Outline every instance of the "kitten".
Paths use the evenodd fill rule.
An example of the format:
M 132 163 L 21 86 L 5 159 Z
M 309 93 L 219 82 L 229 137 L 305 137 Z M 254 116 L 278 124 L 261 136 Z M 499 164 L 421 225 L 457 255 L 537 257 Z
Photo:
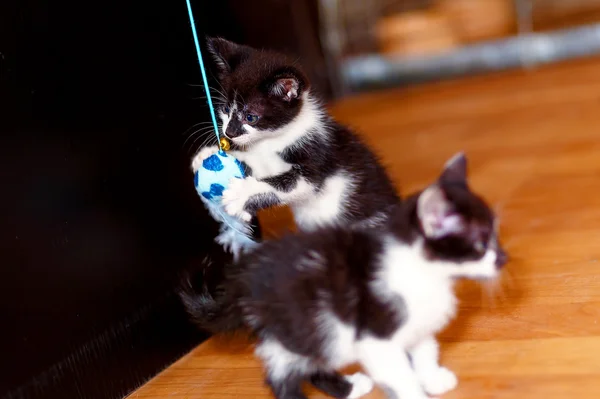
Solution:
M 281 54 L 254 49 L 218 38 L 208 38 L 208 47 L 216 62 L 219 82 L 223 90 L 222 104 L 217 110 L 221 123 L 221 134 L 231 141 L 231 154 L 244 164 L 250 177 L 243 180 L 234 179 L 223 194 L 223 204 L 227 213 L 248 221 L 258 210 L 278 205 L 290 205 L 298 228 L 312 230 L 320 226 L 335 223 L 354 227 L 378 225 L 384 222 L 392 206 L 399 200 L 394 186 L 377 158 L 353 132 L 334 121 L 312 93 L 309 80 L 299 66 Z M 195 172 L 206 158 L 219 150 L 216 146 L 201 149 L 192 161 L 192 168 Z
M 508 257 L 499 245 L 494 215 L 484 201 L 469 189 L 466 178 L 466 159 L 460 154 L 451 160 L 435 183 L 396 206 L 384 228 L 355 230 L 330 227 L 266 242 L 226 270 L 227 278 L 214 298 L 206 295 L 180 294 L 189 311 L 201 327 L 213 332 L 248 327 L 258 338 L 256 354 L 264 363 L 268 384 L 277 398 L 306 399 L 300 388 L 304 380 L 336 398 L 356 398 L 370 391 L 375 383 L 384 389 L 392 399 L 426 399 L 428 394 L 438 395 L 454 388 L 458 382 L 452 371 L 438 365 L 438 345 L 434 336 L 455 316 L 457 302 L 453 292 L 453 282 L 459 278 L 484 279 L 496 277 Z M 360 373 L 343 377 L 336 370 L 353 363 L 359 363 L 370 377 Z

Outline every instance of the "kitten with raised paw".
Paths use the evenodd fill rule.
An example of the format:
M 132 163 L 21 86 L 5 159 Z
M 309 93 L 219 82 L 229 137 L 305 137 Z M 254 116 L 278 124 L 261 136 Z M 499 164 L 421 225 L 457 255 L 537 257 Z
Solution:
M 369 392 L 374 384 L 384 389 L 391 399 L 425 399 L 430 395 L 440 395 L 457 387 L 456 375 L 438 364 L 438 346 L 435 336 L 455 315 L 457 303 L 453 289 L 454 281 L 460 278 L 487 279 L 496 277 L 508 258 L 499 243 L 496 218 L 486 202 L 468 188 L 466 173 L 466 158 L 459 154 L 448 162 L 436 182 L 396 206 L 383 226 L 376 229 L 349 229 L 332 226 L 268 241 L 225 269 L 226 278 L 215 296 L 182 291 L 181 296 L 188 311 L 201 328 L 215 332 L 247 328 L 257 337 L 256 355 L 263 361 L 267 382 L 277 399 L 306 399 L 300 385 L 305 381 L 336 398 L 357 398 Z M 336 371 L 352 363 L 359 363 L 367 374 L 341 375 Z
M 224 98 L 216 99 L 223 104 L 216 110 L 221 121 L 220 134 L 231 141 L 231 154 L 244 164 L 249 177 L 243 180 L 235 179 L 223 193 L 223 204 L 227 213 L 248 220 L 260 209 L 278 205 L 290 205 L 299 229 L 308 230 L 334 223 L 342 223 L 350 227 L 377 226 L 385 221 L 392 207 L 399 200 L 395 188 L 376 156 L 352 131 L 334 121 L 318 101 L 305 74 L 294 61 L 279 53 L 255 49 L 219 38 L 208 38 L 208 47 L 218 67 L 218 77 Z M 199 150 L 192 162 L 192 169 L 197 170 L 203 160 L 219 149 L 215 146 Z

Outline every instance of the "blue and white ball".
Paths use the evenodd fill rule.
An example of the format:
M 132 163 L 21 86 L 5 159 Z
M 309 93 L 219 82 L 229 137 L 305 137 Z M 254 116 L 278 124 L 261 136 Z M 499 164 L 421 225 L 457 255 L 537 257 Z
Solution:
M 199 195 L 209 201 L 220 204 L 223 192 L 227 187 L 232 178 L 244 179 L 245 175 L 242 164 L 237 159 L 223 151 L 220 151 L 203 160 L 202 167 L 197 170 L 194 176 L 194 185 Z
M 219 235 L 214 239 L 227 251 L 231 252 L 235 260 L 239 259 L 241 253 L 254 248 L 257 244 L 251 237 L 252 230 L 248 223 L 226 213 L 221 204 L 223 192 L 233 178 L 243 179 L 245 175 L 242 164 L 237 159 L 223 151 L 218 152 L 203 160 L 202 166 L 194 173 L 194 185 L 201 199 L 212 217 L 221 224 Z

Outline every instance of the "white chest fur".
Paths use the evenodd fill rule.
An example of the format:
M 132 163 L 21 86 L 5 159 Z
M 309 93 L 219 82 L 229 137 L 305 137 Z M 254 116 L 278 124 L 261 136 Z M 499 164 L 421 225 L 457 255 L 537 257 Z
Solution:
M 244 162 L 251 168 L 253 177 L 257 179 L 262 179 L 284 173 L 290 170 L 292 166 L 291 164 L 287 163 L 271 148 L 270 149 L 269 140 L 254 146 L 251 151 L 242 152 L 238 151 L 232 151 L 232 155 L 239 160 Z
M 347 174 L 340 172 L 325 179 L 324 183 L 319 191 L 305 201 L 299 202 L 292 205 L 295 220 L 298 226 L 306 230 L 312 230 L 318 227 L 338 221 L 343 213 L 345 206 L 345 201 L 351 194 L 352 186 L 352 180 Z
M 382 261 L 384 266 L 382 280 L 376 283 L 378 289 L 385 295 L 386 293 L 399 295 L 403 298 L 407 312 L 407 319 L 394 338 L 400 340 L 405 347 L 410 347 L 425 337 L 433 335 L 440 331 L 455 315 L 457 302 L 453 289 L 452 281 L 449 277 L 430 262 L 423 258 L 418 245 L 412 246 L 403 245 L 398 243 L 389 243 L 384 254 Z

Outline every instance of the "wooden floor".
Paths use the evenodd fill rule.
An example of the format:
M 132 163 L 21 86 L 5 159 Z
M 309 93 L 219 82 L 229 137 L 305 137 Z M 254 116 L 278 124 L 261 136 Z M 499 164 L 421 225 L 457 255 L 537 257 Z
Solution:
M 482 288 L 472 283 L 460 284 L 459 294 L 462 303 L 459 317 L 442 335 L 442 362 L 458 373 L 459 388 L 443 397 L 482 399 L 503 398 L 536 399 L 561 398 L 596 399 L 600 397 L 600 58 L 546 67 L 536 71 L 517 71 L 356 97 L 335 105 L 332 110 L 338 119 L 357 128 L 382 156 L 396 182 L 404 193 L 423 186 L 434 178 L 447 158 L 457 151 L 464 150 L 471 161 L 470 172 L 472 186 L 492 202 L 501 216 L 502 235 L 512 258 L 501 281 L 495 288 Z M 132 395 L 136 399 L 161 398 L 220 399 L 272 397 L 264 386 L 260 365 L 253 357 L 250 345 L 243 342 L 224 342 L 213 339 L 203 344 Z M 323 394 L 309 389 L 309 398 L 326 398 Z M 374 392 L 369 398 L 382 398 L 381 392 Z M 270 222 L 272 232 L 281 224 Z

